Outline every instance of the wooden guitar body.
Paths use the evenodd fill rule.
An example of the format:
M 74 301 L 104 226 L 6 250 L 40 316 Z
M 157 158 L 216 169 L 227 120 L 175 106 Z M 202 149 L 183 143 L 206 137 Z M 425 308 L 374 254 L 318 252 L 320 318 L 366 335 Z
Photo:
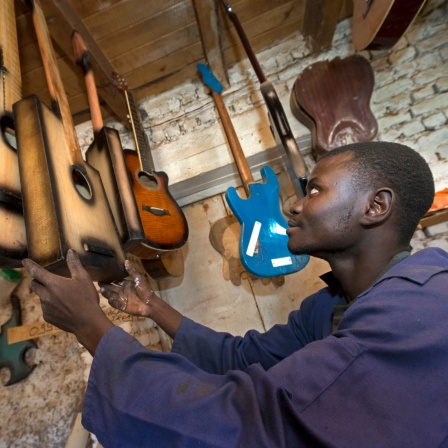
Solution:
M 311 129 L 313 141 L 312 143 L 314 156 L 317 160 L 322 154 L 335 148 L 351 142 L 371 141 L 378 132 L 377 122 L 370 108 L 370 101 L 374 85 L 374 77 L 372 67 L 366 59 L 359 55 L 353 55 L 345 58 L 338 57 L 329 61 L 320 61 L 310 65 L 296 78 L 291 96 L 291 107 L 293 115 Z
M 366 50 L 385 50 L 391 48 L 402 36 L 423 7 L 426 0 L 354 0 L 354 10 L 352 22 L 352 37 L 354 46 L 357 51 Z
M 145 236 L 129 176 L 120 139 L 117 131 L 111 128 L 103 127 L 99 132 L 95 134 L 94 140 L 86 152 L 86 160 L 89 165 L 93 167 L 99 172 L 118 232 L 122 246 L 126 252 L 130 251 L 137 246 L 144 240 Z
M 16 20 L 14 8 L 14 0 L 1 0 L 0 5 L 0 230 L 0 268 L 22 267 L 21 260 L 27 256 L 27 244 L 21 194 L 21 185 L 19 172 L 17 152 L 14 133 L 15 126 L 12 111 L 12 105 L 22 97 L 21 88 L 21 78 L 16 26 Z
M 0 144 L 0 226 L 1 230 L 0 235 L 0 267 L 4 268 L 21 267 L 21 260 L 27 256 L 27 245 L 25 225 L 22 202 L 20 178 L 17 153 L 15 149 L 8 140 L 6 136 L 9 129 L 14 129 L 13 119 L 10 115 L 5 113 L 0 118 L 1 131 Z
M 240 257 L 243 265 L 248 272 L 259 277 L 273 277 L 291 274 L 304 268 L 309 260 L 309 255 L 292 255 L 287 248 L 288 238 L 286 231 L 288 224 L 279 207 L 279 185 L 274 171 L 266 165 L 261 171 L 263 183 L 254 183 L 249 185 L 250 194 L 248 199 L 241 199 L 235 188 L 231 187 L 226 191 L 226 199 L 229 206 L 241 224 Z
M 68 249 L 74 249 L 78 254 L 82 263 L 94 281 L 112 282 L 128 276 L 124 266 L 125 256 L 99 174 L 80 158 L 73 165 L 70 159 L 62 123 L 58 116 L 34 95 L 14 103 L 14 111 L 18 149 L 20 176 L 28 181 L 22 183 L 22 193 L 29 257 L 52 272 L 65 276 L 69 276 L 65 258 Z
M 132 187 L 137 205 L 138 210 L 145 234 L 145 241 L 129 252 L 141 258 L 153 258 L 156 251 L 177 249 L 184 245 L 188 238 L 189 229 L 186 219 L 181 209 L 172 196 L 168 189 L 168 175 L 162 171 L 149 173 L 142 171 L 140 161 L 137 152 L 125 149 L 125 161 L 130 175 Z

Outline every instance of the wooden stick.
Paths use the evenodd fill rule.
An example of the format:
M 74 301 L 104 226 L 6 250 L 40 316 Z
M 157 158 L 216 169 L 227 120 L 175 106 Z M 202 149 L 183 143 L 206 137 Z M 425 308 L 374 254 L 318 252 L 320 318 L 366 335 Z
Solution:
M 101 112 L 99 100 L 92 67 L 89 58 L 89 52 L 82 37 L 78 31 L 74 30 L 71 36 L 71 40 L 74 52 L 75 62 L 82 69 L 84 76 L 92 123 L 93 131 L 96 134 L 102 129 L 103 125 L 102 113 Z
M 8 339 L 8 344 L 12 344 L 24 341 L 58 333 L 64 331 L 57 327 L 44 321 L 40 321 L 32 324 L 23 325 L 7 329 Z M 111 307 L 108 307 L 103 310 L 110 321 L 117 324 L 130 321 L 137 319 L 137 317 L 125 313 Z

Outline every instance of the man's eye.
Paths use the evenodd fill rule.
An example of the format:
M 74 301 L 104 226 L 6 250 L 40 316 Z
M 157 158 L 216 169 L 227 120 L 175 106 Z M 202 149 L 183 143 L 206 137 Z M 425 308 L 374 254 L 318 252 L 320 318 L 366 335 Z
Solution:
M 308 194 L 311 195 L 318 193 L 320 191 L 315 187 L 310 187 L 309 192 Z

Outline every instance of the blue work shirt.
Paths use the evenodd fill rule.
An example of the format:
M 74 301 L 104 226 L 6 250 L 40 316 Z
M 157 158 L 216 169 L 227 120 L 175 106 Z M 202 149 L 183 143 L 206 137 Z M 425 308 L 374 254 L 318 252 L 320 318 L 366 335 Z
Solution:
M 265 333 L 250 331 L 243 337 L 234 337 L 226 333 L 215 332 L 184 317 L 175 339 L 172 354 L 148 350 L 118 327 L 111 328 L 103 337 L 95 353 L 83 407 L 83 424 L 106 447 L 250 447 L 425 448 L 448 448 L 448 254 L 441 249 L 431 248 L 422 250 L 394 265 L 354 302 L 346 312 L 336 332 L 331 333 L 333 308 L 343 294 L 339 287 L 327 287 L 304 300 L 299 310 L 291 312 L 287 325 L 277 325 Z

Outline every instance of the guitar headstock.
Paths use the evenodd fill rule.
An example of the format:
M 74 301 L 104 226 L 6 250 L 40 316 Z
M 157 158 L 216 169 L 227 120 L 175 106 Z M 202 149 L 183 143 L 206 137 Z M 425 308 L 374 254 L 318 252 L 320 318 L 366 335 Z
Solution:
M 214 91 L 215 92 L 219 94 L 221 94 L 223 87 L 211 70 L 207 65 L 199 63 L 197 67 L 201 74 L 203 79 L 204 84 Z
M 123 76 L 114 71 L 113 73 L 112 71 L 112 76 L 116 85 L 120 90 L 127 91 L 130 89 L 128 84 Z

